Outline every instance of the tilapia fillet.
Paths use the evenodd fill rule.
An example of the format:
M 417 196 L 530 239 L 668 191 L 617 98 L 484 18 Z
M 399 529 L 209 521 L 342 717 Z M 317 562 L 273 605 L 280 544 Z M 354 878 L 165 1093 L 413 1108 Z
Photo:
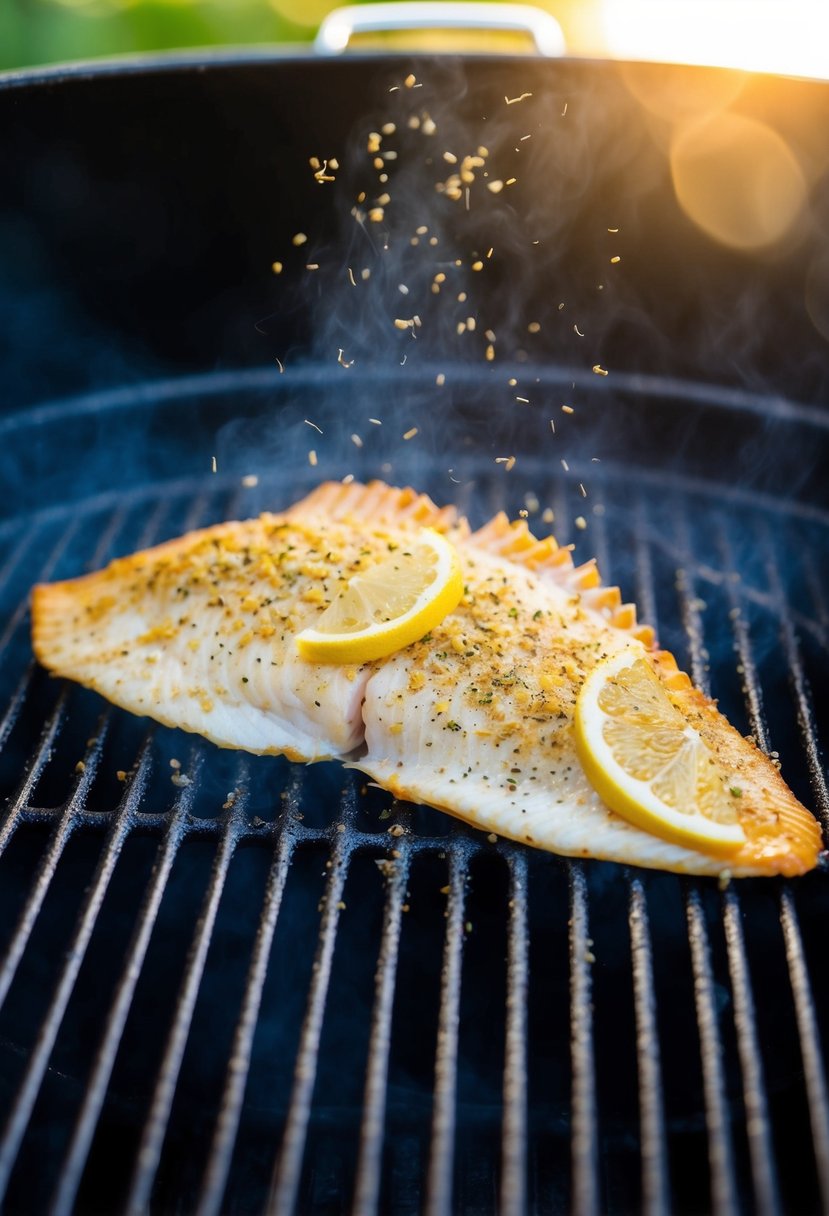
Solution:
M 350 761 L 399 798 L 431 804 L 478 827 L 553 852 L 691 873 L 797 874 L 815 866 L 820 848 L 819 828 L 763 754 L 736 731 L 655 642 L 614 587 L 603 587 L 593 562 L 575 568 L 568 551 L 499 515 L 474 534 L 452 508 L 438 509 L 427 497 L 376 482 L 369 485 L 327 483 L 284 513 L 211 527 L 113 562 L 101 572 L 33 589 L 33 640 L 37 658 L 53 672 L 77 681 L 131 711 L 204 736 L 220 746 L 308 761 L 336 758 Z M 609 810 L 589 784 L 575 753 L 573 715 L 579 687 L 595 663 L 622 648 L 647 656 L 673 700 L 743 790 L 738 814 L 747 842 L 729 862 L 654 837 Z M 313 664 L 299 658 L 294 641 L 353 575 L 406 543 L 424 525 L 444 531 L 458 548 L 466 587 L 462 603 L 428 637 L 387 658 L 352 666 Z

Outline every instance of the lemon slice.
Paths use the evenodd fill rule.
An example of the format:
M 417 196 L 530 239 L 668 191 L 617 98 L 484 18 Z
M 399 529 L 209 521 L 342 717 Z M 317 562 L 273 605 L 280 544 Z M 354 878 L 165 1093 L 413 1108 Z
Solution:
M 747 840 L 738 820 L 736 800 L 740 792 L 704 741 L 673 704 L 650 663 L 637 652 L 627 649 L 597 664 L 580 690 L 575 709 L 575 735 L 577 752 L 590 783 L 612 810 L 647 831 L 669 841 L 716 855 L 730 856 Z
M 452 544 L 440 534 L 430 529 L 424 529 L 407 544 L 403 544 L 386 558 L 354 576 L 320 616 L 314 627 L 302 631 L 297 637 L 298 652 L 306 660 L 331 663 L 363 662 L 387 656 L 417 641 L 440 623 L 458 604 L 464 591 L 458 556 Z

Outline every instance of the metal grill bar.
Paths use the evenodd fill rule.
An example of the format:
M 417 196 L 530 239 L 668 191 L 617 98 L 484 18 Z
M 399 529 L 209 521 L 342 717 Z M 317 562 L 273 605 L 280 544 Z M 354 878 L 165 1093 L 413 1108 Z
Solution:
M 65 720 L 68 690 L 64 689 L 60 694 L 54 709 L 44 726 L 36 749 L 22 781 L 12 800 L 0 834 L 0 856 L 4 852 L 16 829 L 29 802 L 32 791 L 35 787 L 51 754 L 52 747 Z M 63 811 L 61 821 L 65 826 L 66 831 L 71 832 L 73 825 L 71 811 L 83 801 L 78 791 L 84 790 L 92 778 L 84 773 L 80 776 L 69 802 Z M 4 1000 L 8 985 L 5 978 L 8 962 L 14 951 L 11 945 L 0 974 L 0 1007 Z M 42 871 L 51 864 L 47 857 L 41 866 Z M 41 894 L 41 902 L 48 884 L 48 880 Z M 36 883 L 34 894 L 39 889 Z M 37 914 L 35 910 L 32 924 Z
M 116 1057 L 162 899 L 183 835 L 183 825 L 193 801 L 195 787 L 191 785 L 182 789 L 170 816 L 154 867 L 151 882 L 145 895 L 113 1004 L 86 1088 L 84 1099 L 61 1171 L 51 1208 L 51 1216 L 68 1216 L 71 1211 L 103 1104 Z
M 798 724 L 803 744 L 806 762 L 815 799 L 816 811 L 822 823 L 825 836 L 829 831 L 829 787 L 823 768 L 817 741 L 813 708 L 797 639 L 787 606 L 786 597 L 780 578 L 778 564 L 775 559 L 772 539 L 766 527 L 762 528 L 766 557 L 766 573 L 780 622 L 780 637 L 794 696 Z
M 8 947 L 0 974 L 0 1008 L 3 1005 L 47 893 L 59 861 L 70 838 L 77 826 L 75 809 L 84 802 L 95 771 L 92 755 L 100 755 L 102 731 L 84 769 L 79 777 L 72 794 L 55 825 L 49 847 L 40 866 L 28 900 L 20 916 L 17 927 Z M 45 730 L 31 770 L 24 782 L 24 788 L 15 800 L 9 819 L 12 826 L 16 825 L 17 813 L 22 805 L 25 791 L 34 785 L 49 756 L 53 740 L 65 716 L 66 695 L 62 694 L 57 708 Z M 4 835 L 4 845 L 10 836 L 10 832 Z
M 572 1211 L 578 1216 L 587 1216 L 600 1210 L 597 1168 L 598 1160 L 598 1118 L 596 1097 L 591 1000 L 592 984 L 591 973 L 587 883 L 583 866 L 576 861 L 569 864 L 570 888 L 570 976 L 571 1008 L 570 1012 L 572 1091 L 571 1111 L 572 1133 L 571 1153 L 573 1180 Z
M 754 1190 L 758 1212 L 770 1216 L 779 1211 L 779 1200 L 768 1114 L 764 1074 L 760 1052 L 751 985 L 740 918 L 738 895 L 732 889 L 724 898 L 724 926 L 734 1006 L 734 1018 L 742 1076 L 747 1132 Z M 689 640 L 692 670 L 695 682 L 707 695 L 711 693 L 700 605 L 693 576 L 687 569 L 678 581 L 683 617 Z M 730 597 L 732 601 L 731 622 L 734 629 L 734 647 L 745 658 L 745 671 L 754 673 L 749 638 L 741 619 L 732 586 Z M 761 701 L 756 691 L 754 697 L 747 696 L 747 706 L 753 724 L 760 721 Z M 682 542 L 685 552 L 692 552 L 686 516 L 683 512 Z M 750 689 L 755 682 L 749 678 L 745 688 Z M 767 737 L 763 728 L 761 738 Z
M 710 958 L 710 947 L 699 893 L 693 885 L 689 890 L 686 901 L 686 912 L 694 978 L 694 992 L 701 1051 L 709 1158 L 711 1173 L 711 1193 L 713 1210 L 717 1216 L 726 1216 L 736 1210 L 737 1196 L 731 1132 L 728 1118 L 722 1062 L 722 1046 L 718 1026 Z
M 528 868 L 525 853 L 511 852 L 509 856 L 510 886 L 507 975 L 507 1016 L 503 1089 L 504 1108 L 502 1142 L 502 1166 L 500 1194 L 500 1216 L 523 1216 L 526 1208 L 527 1141 L 527 1006 L 529 977 L 528 958 Z
M 281 1148 L 273 1174 L 267 1210 L 275 1216 L 290 1216 L 295 1206 L 299 1183 L 317 1067 L 320 1039 L 339 921 L 339 914 L 350 855 L 344 836 L 337 833 L 331 853 L 329 875 L 326 886 L 318 946 L 313 968 L 311 986 L 297 1054 L 293 1086 Z M 350 786 L 341 816 L 348 824 L 353 818 L 354 789 Z
M 409 851 L 404 837 L 400 840 L 393 868 L 387 868 L 387 890 L 381 942 L 375 982 L 376 991 L 370 1036 L 356 1181 L 352 1211 L 354 1216 L 368 1216 L 378 1210 L 380 1186 L 394 994 L 400 945 L 402 911 L 409 875 Z
M 232 1159 L 250 1066 L 253 1043 L 272 944 L 296 840 L 290 830 L 288 817 L 284 817 L 276 843 L 275 855 L 270 870 L 242 1002 L 242 1007 L 234 1038 L 216 1126 L 201 1194 L 196 1211 L 198 1216 L 212 1216 L 220 1211 Z
M 657 1025 L 651 942 L 646 897 L 639 878 L 630 878 L 629 915 L 637 1042 L 642 1172 L 643 1213 L 647 1216 L 659 1216 L 670 1211 L 666 1143 L 660 1053 Z
M 764 1072 L 755 1019 L 754 1004 L 742 929 L 740 905 L 735 891 L 729 889 L 724 898 L 724 923 L 734 1004 L 734 1014 L 741 1068 L 746 1115 L 746 1127 L 757 1211 L 763 1216 L 772 1216 L 780 1211 L 780 1204 L 766 1099 Z
M 817 1022 L 817 1018 L 794 900 L 790 891 L 784 888 L 781 897 L 780 913 L 793 996 L 803 1063 L 813 1145 L 823 1211 L 829 1211 L 829 1096 L 827 1092 L 826 1073 Z
M 0 1152 L 0 1203 L 4 1195 L 12 1167 L 31 1116 L 47 1065 L 113 873 L 129 830 L 133 811 L 143 791 L 148 764 L 146 752 L 139 770 L 125 798 L 121 809 L 105 839 L 97 871 L 84 904 L 77 928 L 67 952 L 66 959 L 46 1015 L 34 1046 L 23 1080 L 3 1131 Z M 90 765 L 93 769 L 99 756 L 104 732 L 100 730 Z
M 191 1023 L 219 905 L 229 868 L 237 843 L 248 794 L 239 780 L 240 793 L 225 821 L 224 830 L 191 946 L 174 1018 L 154 1092 L 149 1114 L 143 1132 L 125 1210 L 132 1216 L 140 1216 L 148 1207 Z M 194 773 L 199 761 L 194 759 L 189 766 Z
M 450 854 L 446 933 L 443 956 L 439 1018 L 435 1064 L 435 1083 L 425 1209 L 426 1216 L 449 1216 L 452 1205 L 452 1180 L 456 1116 L 458 1033 L 463 945 L 464 941 L 465 889 L 468 871 L 468 854 L 460 839 L 456 837 L 458 846 Z

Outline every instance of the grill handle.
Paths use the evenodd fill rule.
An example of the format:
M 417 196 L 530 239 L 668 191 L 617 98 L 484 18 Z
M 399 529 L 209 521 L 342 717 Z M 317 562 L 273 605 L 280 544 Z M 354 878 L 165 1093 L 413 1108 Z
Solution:
M 442 2 L 438 0 L 416 0 L 405 2 L 391 1 L 341 7 L 328 14 L 321 24 L 313 48 L 319 55 L 332 56 L 346 51 L 353 36 L 368 33 L 447 29 L 502 30 L 527 34 L 534 44 L 537 55 L 559 58 L 565 54 L 565 42 L 561 26 L 553 16 L 531 5 L 507 3 Z

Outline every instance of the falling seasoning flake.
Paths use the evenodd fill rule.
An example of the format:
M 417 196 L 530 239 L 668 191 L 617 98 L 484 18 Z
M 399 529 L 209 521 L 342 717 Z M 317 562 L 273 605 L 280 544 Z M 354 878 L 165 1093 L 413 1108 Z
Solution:
M 528 324 L 527 328 L 529 333 L 535 334 L 540 332 L 541 326 L 538 321 L 533 321 Z
M 318 433 L 323 434 L 322 428 L 321 428 L 316 424 L 308 419 L 304 419 L 305 424 L 315 429 Z
M 473 271 L 478 272 L 482 270 L 484 263 L 480 260 L 476 260 L 471 267 Z
M 318 462 L 317 454 L 315 450 L 311 449 L 308 453 L 308 459 L 309 463 L 312 467 L 316 467 Z
M 555 520 L 555 513 L 551 508 L 547 507 L 542 513 L 541 519 L 546 524 L 552 524 Z
M 353 444 L 357 447 L 362 448 L 363 444 L 363 440 L 358 434 L 352 433 L 350 437 Z
M 611 264 L 617 264 L 621 261 L 621 257 L 617 255 L 612 257 L 611 258 L 610 260 Z
M 585 487 L 583 483 L 579 483 L 579 489 L 582 497 L 587 498 L 587 492 Z
M 400 330 L 406 330 L 412 328 L 414 325 L 414 320 L 410 319 L 394 318 L 394 327 Z
M 415 437 L 418 433 L 418 427 L 412 427 L 403 434 L 402 438 L 407 441 Z
M 369 210 L 368 215 L 369 220 L 376 223 L 382 222 L 384 218 L 384 209 L 381 207 L 374 207 Z
M 303 245 L 307 242 L 308 238 L 306 234 L 302 232 L 296 232 L 291 239 L 292 243 L 295 247 L 299 247 Z
M 609 374 L 607 370 L 602 368 L 599 364 L 595 364 L 597 365 L 593 365 L 592 370 L 595 374 L 603 376 L 607 376 Z
M 438 373 L 436 376 L 436 386 L 442 387 L 445 383 L 445 373 Z
M 513 98 L 510 98 L 505 95 L 505 103 L 508 105 L 512 105 L 532 96 L 532 92 L 525 92 Z
M 412 88 L 417 84 L 416 77 L 412 72 L 404 79 L 404 86 L 408 88 Z
M 283 263 L 280 261 L 274 261 L 271 265 L 272 272 L 275 274 L 281 274 L 283 267 Z
M 211 467 L 213 474 L 217 473 L 217 460 L 216 456 L 211 456 Z
M 495 357 L 495 349 L 493 344 L 489 343 L 486 348 L 485 353 L 485 357 L 487 361 L 494 361 Z
M 573 414 L 575 409 L 571 406 L 565 404 L 560 407 L 563 413 L 569 414 Z
M 500 193 L 504 186 L 504 182 L 499 179 L 494 179 L 487 182 L 487 189 L 494 194 Z
M 515 401 L 524 404 L 528 404 L 530 403 L 529 399 L 521 396 L 516 396 Z
M 357 286 L 351 267 L 348 267 L 348 276 L 352 286 Z
M 510 456 L 508 457 L 501 457 L 495 458 L 495 463 L 504 465 L 505 471 L 509 472 L 514 468 L 516 461 L 516 456 Z
M 241 483 L 244 488 L 252 488 L 257 486 L 259 480 L 257 475 L 253 474 L 242 476 Z
M 587 527 L 587 522 L 584 516 L 580 515 L 575 518 L 574 522 L 576 527 L 580 530 L 585 530 Z
M 309 271 L 315 271 L 319 269 L 319 263 L 311 263 L 306 265 L 306 269 Z
M 344 353 L 342 348 L 338 348 L 338 364 L 347 369 L 353 366 L 355 359 L 349 360 L 344 359 Z
M 369 423 L 380 426 L 382 424 L 381 420 L 371 417 L 368 419 Z
M 565 472 L 569 472 L 569 466 L 567 462 L 563 457 L 560 462 Z
M 617 227 L 608 227 L 607 229 L 608 233 L 615 234 L 616 234 L 621 230 Z

